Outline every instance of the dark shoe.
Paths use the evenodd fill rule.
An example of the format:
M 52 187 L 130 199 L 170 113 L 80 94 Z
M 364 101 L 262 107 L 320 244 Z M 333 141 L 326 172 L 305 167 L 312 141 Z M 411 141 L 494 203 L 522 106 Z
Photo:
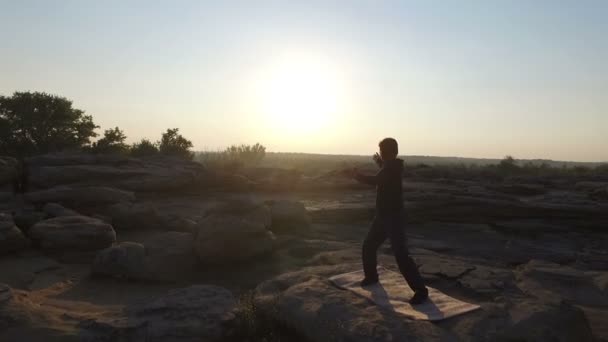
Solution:
M 428 290 L 424 289 L 426 290 L 420 290 L 415 292 L 414 296 L 409 300 L 409 303 L 412 305 L 416 305 L 424 303 L 428 298 Z
M 360 282 L 360 286 L 363 287 L 372 285 L 378 283 L 378 281 L 379 281 L 377 277 L 375 278 L 370 278 L 366 277 Z

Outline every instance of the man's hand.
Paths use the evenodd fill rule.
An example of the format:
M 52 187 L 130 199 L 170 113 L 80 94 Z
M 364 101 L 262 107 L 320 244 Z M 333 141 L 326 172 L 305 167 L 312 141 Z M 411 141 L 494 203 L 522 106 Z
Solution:
M 381 156 L 376 152 L 373 157 L 374 162 L 380 167 L 384 166 L 383 165 L 383 162 Z

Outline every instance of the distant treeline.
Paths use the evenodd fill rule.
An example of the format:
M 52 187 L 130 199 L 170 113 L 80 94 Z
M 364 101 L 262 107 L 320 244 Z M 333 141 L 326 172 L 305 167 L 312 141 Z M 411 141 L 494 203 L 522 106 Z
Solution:
M 565 162 L 546 160 L 519 160 L 509 156 L 502 159 L 485 159 L 450 157 L 418 156 L 400 156 L 405 162 L 405 174 L 410 177 L 433 178 L 456 178 L 465 179 L 488 178 L 499 178 L 521 176 L 558 177 L 562 176 L 591 177 L 608 177 L 608 163 Z M 319 174 L 339 169 L 355 167 L 371 170 L 376 168 L 371 156 L 349 155 L 334 155 L 295 153 L 278 153 L 268 152 L 260 165 L 270 167 L 292 168 L 308 174 Z
M 362 163 L 371 162 L 371 155 L 349 155 L 327 154 L 301 153 L 285 152 L 268 152 L 265 159 L 265 164 L 280 163 L 295 163 L 309 161 L 326 161 L 349 162 Z M 425 164 L 430 166 L 443 165 L 475 165 L 479 166 L 499 164 L 503 159 L 481 158 L 451 157 L 412 155 L 400 155 L 399 158 L 403 159 L 406 164 Z M 574 167 L 579 166 L 592 168 L 598 166 L 608 164 L 608 162 L 586 162 L 558 161 L 543 159 L 514 159 L 515 163 L 520 166 L 528 164 L 537 165 L 545 165 L 551 167 Z

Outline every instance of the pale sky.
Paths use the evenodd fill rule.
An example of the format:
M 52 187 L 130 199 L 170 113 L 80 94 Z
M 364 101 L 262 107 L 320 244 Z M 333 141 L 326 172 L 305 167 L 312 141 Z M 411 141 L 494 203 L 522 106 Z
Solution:
M 360 154 L 373 153 L 380 139 L 390 135 L 399 141 L 401 154 L 476 157 L 550 158 L 555 160 L 608 161 L 608 1 L 509 0 L 497 1 L 168 1 L 56 1 L 0 0 L 0 95 L 26 90 L 50 92 L 72 99 L 75 107 L 85 110 L 104 129 L 119 125 L 133 142 L 145 137 L 156 140 L 166 128 L 178 127 L 198 150 L 214 150 L 236 143 L 262 143 L 271 151 Z

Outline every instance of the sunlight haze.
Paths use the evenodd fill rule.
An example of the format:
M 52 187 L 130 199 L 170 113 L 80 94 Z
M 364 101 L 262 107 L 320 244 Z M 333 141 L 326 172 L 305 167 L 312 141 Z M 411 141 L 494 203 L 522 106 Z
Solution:
M 400 154 L 500 158 L 507 154 L 520 158 L 539 158 L 580 161 L 608 161 L 608 1 L 316 1 L 296 2 L 274 1 L 0 1 L 0 95 L 9 95 L 16 91 L 41 91 L 64 96 L 93 117 L 101 130 L 117 126 L 124 130 L 130 143 L 143 138 L 158 139 L 162 131 L 175 126 L 194 143 L 195 150 L 216 150 L 232 144 L 261 142 L 271 151 L 341 154 L 372 154 L 381 138 L 389 135 L 400 141 Z

